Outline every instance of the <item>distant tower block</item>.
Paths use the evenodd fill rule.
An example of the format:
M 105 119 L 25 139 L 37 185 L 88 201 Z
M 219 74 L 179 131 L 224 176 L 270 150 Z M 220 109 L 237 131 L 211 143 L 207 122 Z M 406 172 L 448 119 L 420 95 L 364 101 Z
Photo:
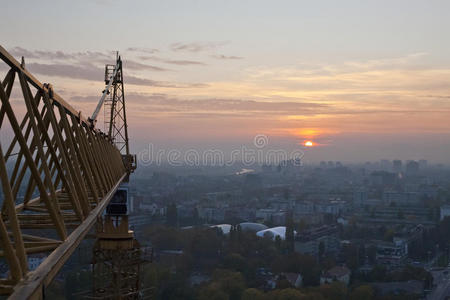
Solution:
M 402 161 L 400 160 L 394 160 L 393 163 L 393 171 L 396 173 L 400 173 L 402 170 Z

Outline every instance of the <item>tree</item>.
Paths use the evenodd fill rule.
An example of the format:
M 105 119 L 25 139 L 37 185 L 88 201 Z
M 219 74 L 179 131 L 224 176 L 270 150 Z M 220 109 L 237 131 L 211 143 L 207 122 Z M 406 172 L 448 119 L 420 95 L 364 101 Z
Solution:
M 323 256 L 325 252 L 325 245 L 323 241 L 320 241 L 318 249 L 319 259 L 319 261 L 322 261 Z
M 387 229 L 384 234 L 384 237 L 383 237 L 385 241 L 392 242 L 393 240 L 394 235 L 395 233 L 393 229 Z
M 239 239 L 238 235 L 239 235 L 238 229 L 236 226 L 232 225 L 230 229 L 229 236 L 229 247 L 231 252 L 238 252 L 239 250 Z
M 402 281 L 415 280 L 424 281 L 425 287 L 426 288 L 431 288 L 433 281 L 433 276 L 427 271 L 424 268 L 411 266 L 412 265 L 408 265 L 406 266 L 400 270 L 395 271 L 390 273 L 389 276 L 388 280 L 395 281 Z
M 242 295 L 241 300 L 268 300 L 265 294 L 257 289 L 253 288 L 249 288 L 245 290 L 244 291 Z
M 177 208 L 175 203 L 172 203 L 167 206 L 166 217 L 166 222 L 168 226 L 177 227 L 178 223 Z
M 297 232 L 302 232 L 306 229 L 307 225 L 307 224 L 304 219 L 300 219 L 300 220 L 297 225 Z
M 281 250 L 282 245 L 282 241 L 280 236 L 278 235 L 276 235 L 275 240 L 275 244 L 278 250 Z
M 226 269 L 233 270 L 241 272 L 244 272 L 246 269 L 247 262 L 244 258 L 244 257 L 239 254 L 235 253 L 231 253 L 224 258 L 224 266 Z
M 184 243 L 189 244 L 189 250 L 193 257 L 196 261 L 200 261 L 203 259 L 209 259 L 217 257 L 221 251 L 222 243 L 220 237 L 216 233 L 215 229 L 205 228 L 199 228 L 190 231 L 186 231 L 184 238 L 189 239 Z
M 386 267 L 382 265 L 375 265 L 375 266 L 369 274 L 370 281 L 382 281 L 386 280 L 386 276 L 387 272 Z
M 240 244 L 242 240 L 242 229 L 240 224 L 237 224 L 236 227 L 237 242 Z
M 367 256 L 369 260 L 370 264 L 375 264 L 376 260 L 376 255 L 377 249 L 375 245 L 372 245 L 368 247 L 367 252 Z
M 213 277 L 213 282 L 218 283 L 220 287 L 229 297 L 229 299 L 240 299 L 241 295 L 245 288 L 245 281 L 241 273 L 228 270 L 221 270 L 219 269 L 214 272 Z
M 304 255 L 299 253 L 293 253 L 291 254 L 278 256 L 273 262 L 271 267 L 274 273 L 289 272 L 297 273 L 301 273 L 303 277 L 303 286 L 313 286 L 319 284 L 320 276 L 320 267 L 317 263 L 317 260 L 313 257 L 308 255 Z
M 281 275 L 280 275 L 277 280 L 276 283 L 276 288 L 281 290 L 284 289 L 291 288 L 292 286 L 290 282 L 289 282 L 285 276 Z
M 285 237 L 286 245 L 286 249 L 288 253 L 292 253 L 294 252 L 295 244 L 294 246 L 295 241 L 294 226 L 295 228 L 294 220 L 293 222 L 292 212 L 288 212 L 286 216 L 286 228 Z
M 319 287 L 321 288 L 319 289 L 323 296 L 327 299 L 339 300 L 343 300 L 347 299 L 347 288 L 342 282 L 336 281 L 330 284 L 326 284 Z
M 310 292 L 308 293 L 300 299 L 303 300 L 325 300 L 325 299 L 322 294 L 321 294 L 317 292 Z
M 353 271 L 359 266 L 359 256 L 358 249 L 357 245 L 353 244 L 348 244 L 344 246 L 342 251 L 343 253 L 346 265 Z
M 285 288 L 287 289 L 277 290 L 273 291 L 268 294 L 268 299 L 281 300 L 299 300 L 303 299 L 304 294 L 297 290 L 292 288 Z
M 371 286 L 367 285 L 362 285 L 358 287 L 357 287 L 350 293 L 349 300 L 358 300 L 362 299 L 369 300 L 373 299 L 374 295 L 374 292 Z
M 220 287 L 220 285 L 216 283 L 213 283 L 201 289 L 199 293 L 199 300 L 229 300 L 230 298 Z
M 193 211 L 193 225 L 198 225 L 200 224 L 200 220 L 199 213 L 197 207 L 195 207 Z

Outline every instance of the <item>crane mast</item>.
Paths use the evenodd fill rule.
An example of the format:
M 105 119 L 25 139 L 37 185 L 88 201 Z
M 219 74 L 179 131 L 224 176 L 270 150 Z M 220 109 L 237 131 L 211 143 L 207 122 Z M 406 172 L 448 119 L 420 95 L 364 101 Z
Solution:
M 95 110 L 89 120 L 94 128 L 96 125 L 98 116 L 102 107 L 104 110 L 104 129 L 107 133 L 108 137 L 121 153 L 123 161 L 129 173 L 132 173 L 136 167 L 136 156 L 131 154 L 129 148 L 128 128 L 126 116 L 125 101 L 125 97 L 123 79 L 122 62 L 121 57 L 117 51 L 116 54 L 116 64 L 105 64 L 105 88 Z

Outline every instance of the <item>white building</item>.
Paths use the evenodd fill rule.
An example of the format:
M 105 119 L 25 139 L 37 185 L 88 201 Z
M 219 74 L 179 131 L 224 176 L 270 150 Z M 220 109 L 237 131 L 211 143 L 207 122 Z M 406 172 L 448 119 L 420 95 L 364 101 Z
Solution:
M 278 236 L 283 240 L 285 239 L 286 229 L 286 227 L 284 226 L 278 226 L 280 227 L 267 228 L 269 229 L 262 230 L 257 232 L 256 235 L 260 237 L 269 237 L 274 240 L 275 240 L 276 236 Z M 296 233 L 296 231 L 295 230 L 294 233 L 294 237 Z
M 223 234 L 228 235 L 230 233 L 232 225 L 230 224 L 220 224 L 218 225 L 213 225 L 209 227 L 214 228 L 219 228 L 222 232 Z
M 336 266 L 334 267 L 323 274 L 320 279 L 320 284 L 322 285 L 331 283 L 335 281 L 339 281 L 342 282 L 347 285 L 349 284 L 351 272 L 347 267 L 343 266 Z

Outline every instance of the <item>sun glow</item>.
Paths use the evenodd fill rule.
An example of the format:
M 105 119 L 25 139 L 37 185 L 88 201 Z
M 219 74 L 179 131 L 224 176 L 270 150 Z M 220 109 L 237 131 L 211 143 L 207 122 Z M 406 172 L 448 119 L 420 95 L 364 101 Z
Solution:
M 312 141 L 307 141 L 304 143 L 304 146 L 309 147 L 315 146 L 314 145 Z

